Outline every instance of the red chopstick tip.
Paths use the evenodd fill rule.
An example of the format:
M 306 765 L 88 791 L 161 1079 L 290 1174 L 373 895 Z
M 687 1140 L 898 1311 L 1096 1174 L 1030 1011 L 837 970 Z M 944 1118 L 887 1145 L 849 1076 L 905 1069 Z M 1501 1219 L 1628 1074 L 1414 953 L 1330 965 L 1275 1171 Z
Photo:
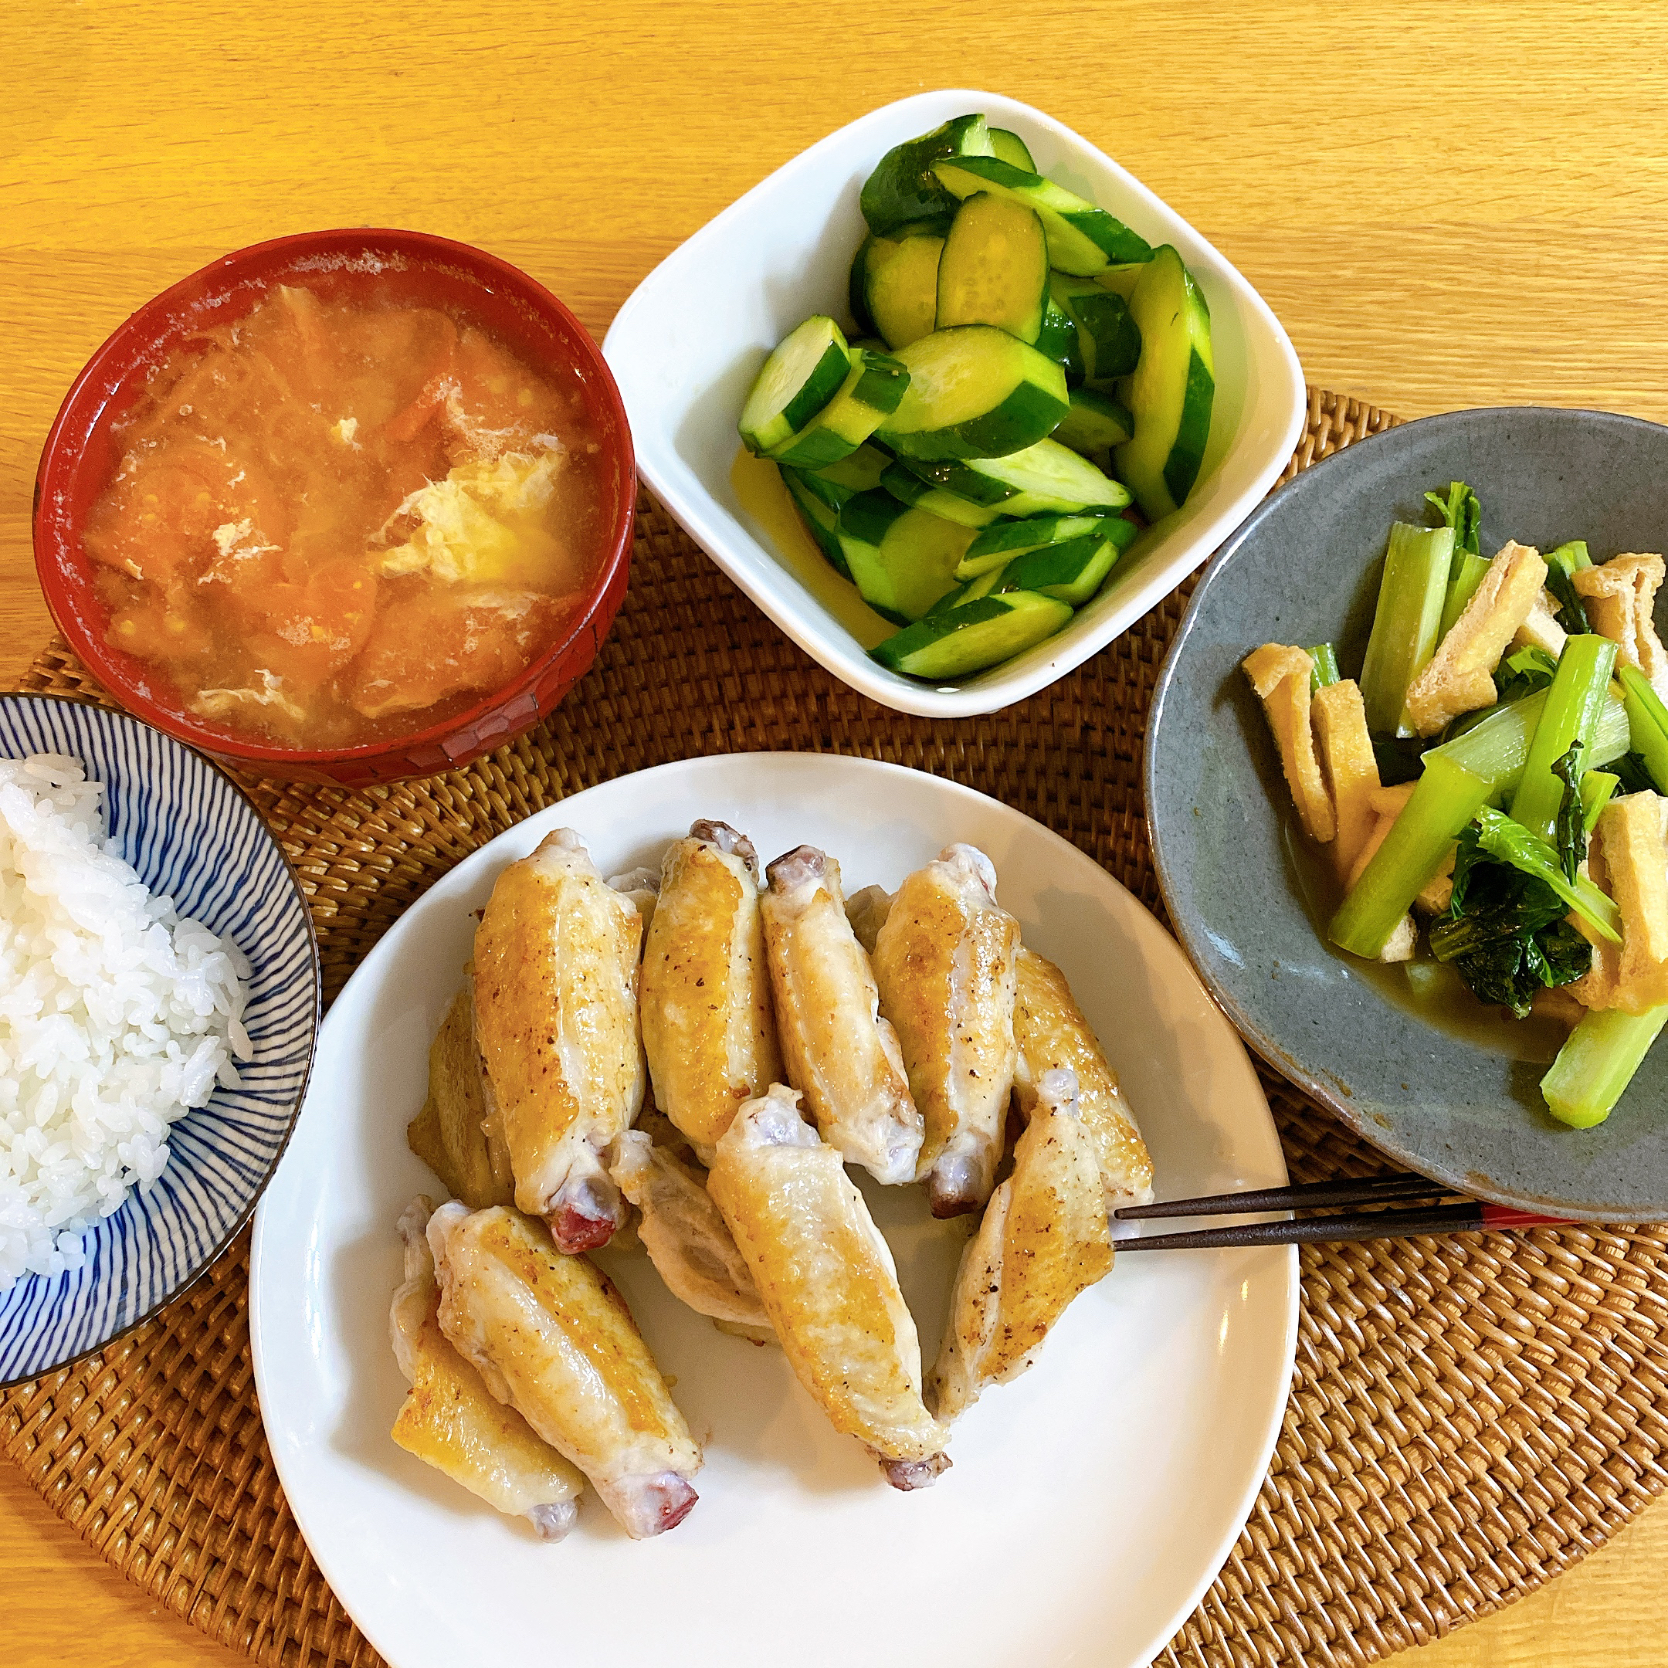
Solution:
M 1530 1212 L 1511 1207 L 1485 1202 L 1482 1206 L 1482 1225 L 1488 1229 L 1511 1229 L 1538 1226 L 1553 1226 L 1572 1225 L 1573 1219 L 1563 1218 Z

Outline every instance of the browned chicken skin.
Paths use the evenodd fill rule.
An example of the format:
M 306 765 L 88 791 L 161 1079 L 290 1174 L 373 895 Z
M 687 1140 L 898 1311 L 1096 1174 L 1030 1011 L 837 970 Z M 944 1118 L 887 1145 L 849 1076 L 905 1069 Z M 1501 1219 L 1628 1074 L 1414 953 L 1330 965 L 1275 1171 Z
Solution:
M 602 1163 L 608 1144 L 633 1123 L 642 1102 L 646 1077 L 638 1028 L 637 987 L 641 921 L 635 904 L 607 886 L 575 832 L 563 829 L 547 837 L 532 855 L 502 871 L 474 939 L 476 1029 L 514 1174 L 517 1207 L 547 1219 L 560 1250 L 575 1252 L 603 1245 L 623 1220 L 623 1204 Z
M 627 1534 L 640 1539 L 671 1529 L 689 1512 L 697 1497 L 689 1482 L 703 1459 L 618 1291 L 587 1258 L 559 1253 L 542 1223 L 502 1206 L 471 1213 L 455 1201 L 436 1210 L 427 1227 L 441 1293 L 439 1319 L 446 1337 L 477 1370 L 493 1395 L 516 1410 L 542 1439 L 581 1469 Z
M 925 1139 L 918 1164 L 936 1217 L 948 1217 L 979 1209 L 990 1196 L 1001 1154 L 1016 1060 L 1013 1020 L 1018 923 L 995 902 L 996 875 L 988 857 L 972 846 L 957 843 L 903 881 L 876 933 L 873 965 L 882 1011 L 897 1033 L 913 1097 L 925 1120 Z
M 722 822 L 697 821 L 686 838 L 674 842 L 663 858 L 656 911 L 645 938 L 641 979 L 642 1032 L 657 1105 L 696 1147 L 704 1163 L 743 1101 L 759 1093 L 782 1076 L 759 907 L 756 859 L 750 842 Z
M 773 861 L 767 868 L 768 889 L 760 902 L 782 1058 L 790 1083 L 802 1093 L 822 1135 L 848 1161 L 864 1165 L 880 1182 L 895 1185 L 914 1180 L 923 1134 L 922 1116 L 913 1102 L 895 1031 L 879 1014 L 879 995 L 871 965 L 845 914 L 838 863 L 815 848 L 802 846 Z
M 949 1463 L 942 1452 L 947 1435 L 922 1404 L 918 1334 L 898 1284 L 893 1257 L 836 1151 L 799 1115 L 797 1092 L 774 1084 L 766 1095 L 744 1104 L 718 1148 L 708 1187 L 746 1260 L 766 1312 L 797 1376 L 837 1429 L 866 1443 L 895 1487 L 908 1490 L 930 1483 Z

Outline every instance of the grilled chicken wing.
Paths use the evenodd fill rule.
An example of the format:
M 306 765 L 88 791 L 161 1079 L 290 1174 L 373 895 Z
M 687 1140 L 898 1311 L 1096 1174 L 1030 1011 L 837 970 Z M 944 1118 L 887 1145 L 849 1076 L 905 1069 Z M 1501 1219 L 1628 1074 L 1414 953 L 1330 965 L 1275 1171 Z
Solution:
M 511 865 L 500 875 L 476 933 L 474 962 L 477 1035 L 514 1172 L 516 1204 L 523 1210 L 547 1218 L 559 1249 L 574 1252 L 605 1244 L 624 1216 L 618 1191 L 606 1175 L 601 1155 L 613 1138 L 631 1125 L 642 1103 L 645 1075 L 638 1029 L 637 986 L 641 923 L 635 904 L 606 885 L 576 833 L 564 828 L 547 837 L 530 857 Z
M 953 1291 L 950 1324 L 928 1385 L 927 1401 L 940 1421 L 953 1420 L 977 1399 L 983 1387 L 1019 1376 L 1032 1365 L 1047 1333 L 1073 1299 L 1109 1271 L 1113 1258 L 1101 1178 L 1092 1141 L 1077 1113 L 1077 1082 L 1070 1071 L 1050 1070 L 1041 1076 L 1027 1126 L 1016 1145 L 1014 1171 L 994 1193 L 975 1237 L 964 1250 Z
M 1016 958 L 1015 1032 L 1019 1053 L 1014 1082 L 1022 1110 L 1029 1111 L 1036 1101 L 1036 1086 L 1049 1069 L 1070 1069 L 1078 1080 L 1078 1115 L 1094 1146 L 1106 1195 L 1107 1209 L 1150 1202 L 1152 1195 L 1152 1163 L 1114 1073 L 1059 968 L 1022 946 Z
M 869 960 L 846 918 L 837 862 L 814 848 L 802 846 L 773 861 L 767 869 L 768 888 L 760 903 L 781 1052 L 789 1081 L 802 1092 L 822 1135 L 849 1161 L 862 1164 L 882 1183 L 898 1184 L 914 1180 L 924 1125 L 911 1096 L 895 1031 L 879 1014 L 879 995 Z
M 410 1389 L 392 1429 L 395 1442 L 503 1513 L 527 1516 L 542 1539 L 562 1540 L 576 1521 L 584 1478 L 572 1464 L 537 1436 L 517 1412 L 492 1397 L 478 1373 L 443 1336 L 438 1317 L 440 1297 L 425 1230 L 433 1207 L 421 1196 L 400 1217 L 399 1228 L 405 1247 L 405 1282 L 394 1294 L 390 1318 L 394 1351 Z
M 920 1355 L 916 1328 L 899 1288 L 892 1254 L 834 1148 L 824 1143 L 799 1114 L 797 1092 L 774 1084 L 766 1095 L 745 1103 L 719 1144 L 708 1186 L 745 1259 L 780 1343 L 801 1382 L 841 1432 L 855 1436 L 875 1454 L 892 1486 L 906 1490 L 927 1485 L 950 1463 L 941 1451 L 948 1435 L 922 1403 Z
M 657 1104 L 694 1145 L 705 1163 L 742 1101 L 759 1094 L 782 1075 L 769 987 L 752 844 L 723 822 L 698 821 L 664 856 L 655 915 L 646 934 L 641 980 L 642 1033 Z
M 630 1537 L 645 1538 L 676 1526 L 697 1501 L 689 1481 L 703 1460 L 621 1296 L 586 1257 L 561 1254 L 542 1224 L 503 1206 L 472 1213 L 454 1201 L 437 1209 L 427 1228 L 441 1294 L 438 1318 L 446 1337 L 477 1370 L 494 1396 L 516 1410 L 540 1437 L 580 1468 Z
M 514 1187 L 509 1157 L 496 1116 L 489 1115 L 490 1093 L 475 1036 L 474 989 L 471 967 L 430 1048 L 428 1096 L 417 1118 L 408 1127 L 408 1143 L 414 1153 L 432 1168 L 450 1192 L 474 1208 L 512 1202 Z
M 925 1118 L 925 1138 L 919 1161 L 935 1217 L 947 1217 L 978 1209 L 990 1196 L 1001 1154 L 1016 1057 L 1013 1021 L 1018 923 L 995 902 L 996 876 L 989 858 L 969 844 L 947 846 L 937 860 L 904 879 L 876 936 L 873 964 L 882 1012 L 897 1032 L 913 1098 Z
M 751 1275 L 701 1176 L 667 1149 L 654 1143 L 647 1131 L 636 1128 L 617 1137 L 609 1156 L 610 1175 L 642 1216 L 638 1231 L 645 1249 L 670 1291 L 697 1312 L 735 1327 L 768 1331 L 769 1325 Z

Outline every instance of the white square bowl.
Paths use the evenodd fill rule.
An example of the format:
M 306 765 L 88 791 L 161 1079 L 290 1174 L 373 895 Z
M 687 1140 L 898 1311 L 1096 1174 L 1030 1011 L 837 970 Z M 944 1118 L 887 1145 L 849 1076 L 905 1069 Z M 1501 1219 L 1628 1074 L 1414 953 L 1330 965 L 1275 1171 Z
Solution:
M 999 710 L 1043 688 L 1095 653 L 1200 566 L 1263 497 L 1286 463 L 1303 429 L 1306 399 L 1300 366 L 1284 329 L 1249 283 L 1182 218 L 1107 156 L 1049 116 L 999 94 L 945 89 L 886 105 L 839 130 L 784 165 L 676 249 L 632 292 L 607 334 L 603 350 L 626 402 L 640 473 L 677 521 L 788 636 L 847 684 L 891 708 L 932 717 L 957 717 Z M 739 410 L 765 356 L 788 331 L 814 312 L 848 320 L 848 266 L 865 230 L 858 203 L 861 184 L 890 147 L 971 110 L 1020 135 L 1041 171 L 1109 211 L 1153 244 L 1174 244 L 1202 288 L 1211 313 L 1216 383 L 1211 435 L 1199 478 L 1185 505 L 1137 539 L 1104 588 L 1059 634 L 998 667 L 954 685 L 926 685 L 884 669 L 864 652 L 892 631 L 810 547 L 783 549 L 739 500 L 733 483 Z

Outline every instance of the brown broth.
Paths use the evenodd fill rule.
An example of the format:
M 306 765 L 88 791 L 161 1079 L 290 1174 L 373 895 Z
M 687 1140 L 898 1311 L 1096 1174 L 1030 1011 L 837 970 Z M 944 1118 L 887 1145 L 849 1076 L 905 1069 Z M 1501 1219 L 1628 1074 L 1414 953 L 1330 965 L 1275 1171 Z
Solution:
M 117 433 L 122 460 L 89 515 L 83 541 L 110 617 L 108 640 L 168 680 L 181 712 L 239 738 L 310 749 L 352 747 L 403 736 L 460 712 L 513 680 L 576 625 L 607 551 L 597 436 L 578 390 L 559 388 L 466 318 L 428 307 L 367 304 L 296 286 L 277 288 L 240 321 L 201 333 L 171 353 Z

